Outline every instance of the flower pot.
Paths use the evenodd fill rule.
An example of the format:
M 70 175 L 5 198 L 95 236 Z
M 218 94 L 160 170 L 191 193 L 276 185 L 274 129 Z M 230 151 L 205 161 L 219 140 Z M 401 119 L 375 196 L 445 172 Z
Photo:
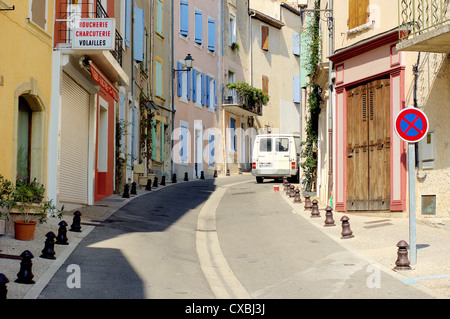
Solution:
M 15 238 L 15 239 L 22 240 L 33 240 L 34 236 L 35 228 L 37 223 L 36 221 L 32 221 L 26 222 L 23 220 L 14 220 Z

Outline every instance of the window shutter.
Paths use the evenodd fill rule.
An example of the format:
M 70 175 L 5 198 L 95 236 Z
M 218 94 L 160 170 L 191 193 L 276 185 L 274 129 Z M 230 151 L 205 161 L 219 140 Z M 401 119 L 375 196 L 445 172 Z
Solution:
M 214 135 L 210 135 L 209 140 L 209 152 L 210 150 L 209 159 L 209 166 L 214 166 L 215 158 L 215 151 L 214 147 L 215 141 L 215 137 Z
M 157 3 L 157 21 L 156 32 L 161 35 L 162 35 L 163 29 L 163 4 L 161 0 L 158 0 Z
M 199 44 L 202 44 L 203 36 L 203 29 L 202 16 L 202 12 L 197 10 L 195 12 L 195 42 Z
M 261 39 L 262 39 L 261 43 L 261 47 L 262 49 L 267 51 L 269 48 L 269 27 L 267 26 L 261 26 Z
M 192 69 L 192 101 L 195 102 L 197 101 L 197 71 L 194 69 Z
M 180 31 L 181 35 L 186 36 L 188 35 L 189 27 L 189 3 L 186 1 L 181 1 L 180 4 Z
M 206 86 L 206 106 L 209 107 L 210 107 L 210 78 L 207 74 L 205 82 Z
M 300 77 L 298 76 L 294 76 L 293 79 L 293 102 L 295 103 L 299 103 L 301 102 L 300 93 Z
M 157 119 L 153 118 L 151 120 L 151 142 L 152 140 L 151 147 L 151 158 L 152 160 L 156 160 L 156 120 Z
M 187 99 L 190 100 L 191 98 L 191 71 L 187 71 Z
M 177 71 L 177 93 L 178 97 L 181 97 L 182 93 L 182 73 L 181 71 Z M 177 70 L 181 70 L 182 68 L 182 63 L 178 61 L 177 64 Z
M 299 48 L 300 42 L 300 37 L 298 33 L 293 33 L 293 54 L 297 56 L 301 55 L 300 54 L 300 46 Z
M 211 51 L 215 51 L 215 20 L 210 18 L 208 20 L 208 49 Z
M 355 28 L 367 22 L 369 13 L 368 15 L 367 9 L 369 5 L 369 0 L 349 0 L 349 11 L 348 28 L 351 29 Z
M 203 72 L 201 75 L 201 103 L 204 107 L 206 100 L 205 102 L 206 98 L 205 81 L 205 75 Z
M 133 109 L 135 121 L 133 129 L 134 135 L 133 144 L 134 146 L 133 159 L 137 159 L 138 158 L 139 150 L 139 125 L 139 111 L 138 109 L 134 107 Z
M 134 40 L 134 57 L 136 61 L 141 62 L 143 61 L 144 51 L 144 31 L 145 27 L 144 18 L 144 10 L 141 9 L 136 7 L 135 10 L 135 15 L 134 20 L 135 18 Z
M 268 86 L 269 84 L 269 78 L 267 76 L 263 75 L 262 78 L 262 91 L 267 94 L 268 94 L 269 90 Z
M 160 61 L 156 61 L 155 64 L 155 69 L 156 67 L 155 74 L 155 95 L 161 97 L 163 96 L 162 83 L 162 65 Z
M 217 110 L 217 90 L 216 79 L 213 80 L 214 86 L 213 90 L 214 96 L 214 109 Z
M 181 143 L 180 153 L 181 161 L 184 163 L 186 163 L 188 159 L 188 150 L 187 146 L 188 132 L 188 128 L 184 126 L 181 126 L 181 134 L 180 138 L 181 140 L 180 145 Z
M 160 152 L 161 150 L 160 157 L 160 161 L 164 162 L 165 146 L 165 132 L 164 128 L 165 128 L 164 122 L 160 122 L 161 128 L 160 130 L 161 134 L 161 139 Z
M 126 0 L 125 9 L 125 45 L 128 47 L 130 47 L 131 32 L 131 0 Z

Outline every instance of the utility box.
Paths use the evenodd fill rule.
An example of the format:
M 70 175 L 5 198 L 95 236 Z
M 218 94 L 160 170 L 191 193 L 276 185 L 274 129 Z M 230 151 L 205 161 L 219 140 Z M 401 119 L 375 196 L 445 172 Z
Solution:
M 435 133 L 433 132 L 428 132 L 425 138 L 423 138 L 420 142 L 420 158 L 422 169 L 433 169 L 434 167 L 435 153 Z

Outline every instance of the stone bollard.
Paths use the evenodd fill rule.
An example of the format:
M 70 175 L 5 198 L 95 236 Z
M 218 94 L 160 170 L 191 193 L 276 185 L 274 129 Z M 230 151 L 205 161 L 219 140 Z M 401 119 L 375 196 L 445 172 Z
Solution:
M 177 177 L 175 173 L 172 175 L 172 183 L 177 183 Z
M 239 174 L 242 174 L 242 170 L 243 169 L 239 168 Z
M 9 283 L 9 279 L 2 273 L 0 273 L 0 300 L 6 300 L 7 298 L 7 289 L 6 284 Z
M 135 195 L 137 195 L 136 182 L 133 182 L 131 188 L 130 194 Z
M 312 202 L 311 216 L 309 217 L 313 218 L 317 218 L 321 217 L 320 214 L 318 206 L 318 202 L 315 198 Z
M 352 234 L 352 230 L 350 228 L 349 219 L 347 216 L 343 216 L 341 219 L 342 225 L 341 239 L 347 239 L 352 238 L 355 236 Z
M 123 198 L 130 198 L 129 187 L 128 183 L 127 185 L 126 183 L 124 186 L 124 191 L 122 197 Z
M 283 178 L 283 187 L 284 191 L 286 191 L 287 185 L 287 178 L 285 175 Z
M 329 227 L 336 226 L 333 218 L 332 209 L 330 206 L 328 206 L 325 208 L 326 212 L 326 217 L 324 227 Z
M 155 176 L 153 181 L 153 185 L 151 185 L 155 188 L 159 187 L 158 186 L 158 177 Z
M 410 264 L 410 262 L 408 258 L 408 253 L 407 249 L 408 245 L 404 240 L 401 240 L 396 246 L 399 248 L 397 254 L 396 267 L 393 268 L 396 270 L 409 270 L 411 269 Z
M 310 198 L 311 196 L 309 194 L 305 194 L 304 196 L 305 200 L 305 204 L 304 209 L 312 209 L 312 206 Z
M 214 170 L 214 176 L 212 177 L 217 178 L 218 176 L 217 170 Z
M 287 182 L 285 190 L 287 192 L 285 193 L 288 197 L 290 193 L 290 184 L 291 183 Z
M 201 174 L 200 179 L 205 179 L 204 172 L 205 171 L 201 171 Z
M 295 187 L 294 185 L 290 185 L 289 197 L 293 198 L 295 195 Z
M 17 275 L 18 278 L 14 281 L 17 283 L 29 284 L 33 284 L 35 283 L 32 279 L 34 276 L 32 272 L 32 263 L 31 259 L 35 257 L 33 255 L 30 251 L 26 250 L 19 256 L 23 259 L 20 263 L 20 269 L 18 274 Z
M 56 244 L 63 245 L 68 245 L 67 230 L 67 226 L 68 226 L 67 222 L 63 221 L 61 221 L 58 225 L 60 226 L 58 230 L 58 234 L 56 238 Z
M 151 188 L 151 183 L 152 183 L 151 179 L 147 179 L 147 182 L 145 190 L 149 191 L 153 190 Z
M 188 174 L 189 173 L 185 172 L 184 179 L 184 181 L 189 181 Z
M 81 212 L 77 210 L 72 214 L 74 215 L 72 224 L 70 230 L 70 231 L 77 232 L 81 232 Z
M 294 203 L 301 203 L 300 191 L 297 187 L 295 191 Z
M 165 186 L 166 184 L 166 176 L 164 175 L 162 175 L 160 185 Z
M 226 171 L 226 176 L 230 176 L 230 171 L 228 168 Z
M 54 248 L 56 235 L 52 232 L 48 232 L 46 235 L 45 245 L 43 250 L 41 251 L 42 253 L 43 254 L 39 256 L 42 258 L 49 259 L 56 259 L 55 256 L 55 252 Z

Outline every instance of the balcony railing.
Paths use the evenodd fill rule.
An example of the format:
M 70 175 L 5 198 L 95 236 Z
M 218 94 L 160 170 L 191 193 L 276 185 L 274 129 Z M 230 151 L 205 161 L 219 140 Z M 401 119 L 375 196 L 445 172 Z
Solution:
M 230 89 L 224 88 L 223 98 L 222 105 L 224 106 L 233 105 L 237 106 L 242 109 L 250 112 L 255 114 L 256 115 L 262 116 L 262 102 L 250 103 L 249 102 L 245 100 L 245 98 L 234 89 Z
M 71 48 L 72 46 L 71 41 L 73 29 L 72 24 L 77 17 L 88 18 L 109 18 L 106 12 L 99 1 L 95 2 L 97 4 L 81 1 L 77 4 L 72 4 L 68 2 L 59 2 L 59 11 L 55 20 L 55 31 L 58 33 L 57 36 L 58 47 L 63 48 Z M 119 32 L 115 29 L 115 49 L 111 53 L 121 66 L 122 66 L 123 39 Z
M 414 37 L 425 32 L 441 27 L 442 25 L 450 23 L 450 9 L 449 4 L 450 0 L 399 0 L 399 15 L 400 35 L 400 40 L 405 40 L 409 37 Z

